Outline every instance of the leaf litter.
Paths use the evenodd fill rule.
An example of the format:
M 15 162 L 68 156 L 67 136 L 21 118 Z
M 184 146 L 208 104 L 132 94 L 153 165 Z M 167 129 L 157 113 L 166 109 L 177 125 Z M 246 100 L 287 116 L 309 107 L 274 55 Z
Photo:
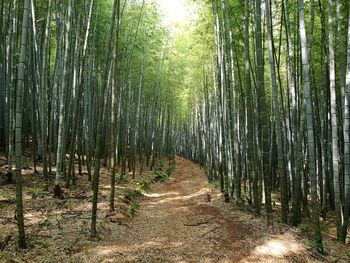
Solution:
M 0 186 L 0 258 L 0 262 L 12 263 L 31 262 L 142 262 L 148 263 L 167 262 L 188 263 L 192 262 L 217 263 L 242 262 L 349 262 L 350 254 L 349 247 L 326 236 L 324 240 L 327 251 L 326 257 L 313 252 L 310 241 L 295 228 L 275 222 L 274 231 L 268 231 L 264 217 L 256 217 L 246 209 L 231 203 L 225 203 L 220 192 L 207 183 L 207 179 L 200 167 L 185 159 L 177 157 L 175 170 L 168 181 L 152 184 L 152 173 L 148 172 L 141 176 L 136 175 L 134 179 L 117 186 L 116 212 L 110 212 L 108 205 L 110 175 L 104 167 L 101 172 L 101 183 L 98 208 L 98 239 L 89 239 L 91 200 L 92 193 L 86 174 L 78 177 L 78 187 L 71 189 L 65 189 L 65 196 L 64 200 L 53 198 L 52 189 L 46 192 L 34 187 L 43 184 L 41 176 L 29 171 L 25 178 L 25 186 L 24 190 L 25 220 L 29 249 L 21 251 L 17 249 L 17 235 L 16 222 L 14 218 L 15 204 L 13 199 L 15 192 L 14 185 Z M 133 216 L 130 212 L 131 203 L 125 195 L 146 182 L 151 185 L 150 190 L 142 197 L 138 197 L 140 204 Z

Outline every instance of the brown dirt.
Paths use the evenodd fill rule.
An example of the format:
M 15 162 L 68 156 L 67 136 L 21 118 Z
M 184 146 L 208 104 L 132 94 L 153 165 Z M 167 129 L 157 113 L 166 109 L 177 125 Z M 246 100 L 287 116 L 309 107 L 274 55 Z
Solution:
M 176 168 L 168 182 L 152 185 L 151 190 L 142 199 L 135 218 L 129 220 L 121 211 L 124 204 L 119 201 L 117 213 L 111 215 L 108 211 L 109 176 L 105 169 L 101 176 L 101 185 L 98 224 L 99 240 L 89 240 L 88 230 L 90 225 L 91 191 L 85 175 L 79 179 L 79 187 L 71 191 L 65 189 L 66 200 L 57 200 L 47 193 L 40 192 L 36 198 L 30 197 L 33 193 L 25 189 L 26 227 L 30 250 L 18 251 L 16 247 L 16 225 L 13 216 L 14 204 L 0 207 L 0 241 L 9 236 L 11 236 L 7 246 L 0 254 L 0 262 L 75 262 L 79 263 L 98 262 L 190 263 L 199 262 L 209 263 L 250 262 L 349 262 L 341 254 L 348 255 L 348 247 L 327 239 L 325 242 L 328 247 L 332 247 L 332 256 L 325 257 L 313 253 L 305 238 L 300 237 L 298 229 L 276 223 L 274 232 L 268 232 L 264 218 L 257 218 L 245 208 L 241 209 L 231 203 L 224 203 L 221 193 L 209 185 L 203 171 L 195 164 L 182 158 L 176 158 Z M 0 187 L 0 193 L 14 194 L 13 186 Z M 24 183 L 33 186 L 39 179 L 27 176 Z M 119 195 L 124 186 L 118 186 Z M 211 197 L 211 201 L 207 202 L 208 193 Z M 136 182 L 129 181 L 129 185 Z
M 169 182 L 155 185 L 142 203 L 137 216 L 128 226 L 125 230 L 118 233 L 111 233 L 115 238 L 115 243 L 99 243 L 83 248 L 82 252 L 74 255 L 71 261 L 90 262 L 177 262 L 181 263 L 202 262 L 224 263 L 229 262 L 308 262 L 318 261 L 307 255 L 307 250 L 292 233 L 286 232 L 279 234 L 266 234 L 265 228 L 258 219 L 239 211 L 232 211 L 232 204 L 224 204 L 221 195 L 217 190 L 213 190 L 208 183 L 203 171 L 196 165 L 189 161 L 181 158 L 177 158 L 175 170 Z M 211 202 L 207 202 L 207 194 L 211 195 Z M 303 258 L 298 257 L 303 254 Z

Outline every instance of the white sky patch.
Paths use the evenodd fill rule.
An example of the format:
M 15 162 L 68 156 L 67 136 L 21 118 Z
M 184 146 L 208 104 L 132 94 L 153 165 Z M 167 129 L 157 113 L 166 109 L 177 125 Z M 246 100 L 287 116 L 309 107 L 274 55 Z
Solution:
M 190 4 L 185 0 L 158 0 L 158 2 L 162 11 L 164 15 L 163 21 L 164 25 L 168 26 L 172 26 L 178 24 L 185 24 L 190 20 L 194 19 L 196 14 L 196 9 L 195 5 Z

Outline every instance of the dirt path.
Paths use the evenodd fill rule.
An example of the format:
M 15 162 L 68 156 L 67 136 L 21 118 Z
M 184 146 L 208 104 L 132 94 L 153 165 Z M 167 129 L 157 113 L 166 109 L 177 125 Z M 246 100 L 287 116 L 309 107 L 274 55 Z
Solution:
M 131 225 L 127 236 L 118 243 L 123 254 L 117 262 L 127 261 L 144 262 L 219 262 L 219 259 L 230 258 L 234 256 L 227 245 L 225 236 L 219 239 L 213 239 L 213 235 L 215 231 L 221 229 L 226 231 L 222 232 L 230 233 L 238 227 L 237 222 L 228 222 L 217 209 L 207 204 L 206 199 L 209 188 L 203 173 L 199 168 L 189 161 L 178 158 L 176 169 L 171 179 L 168 183 L 156 185 L 146 201 L 142 203 L 139 215 Z M 230 229 L 224 229 L 228 227 L 229 225 Z
M 217 263 L 246 262 L 337 262 L 342 263 L 349 262 L 350 254 L 348 246 L 335 241 L 324 234 L 324 239 L 327 255 L 321 256 L 313 252 L 311 240 L 311 231 L 301 234 L 300 229 L 279 223 L 278 212 L 274 213 L 274 232 L 267 232 L 265 216 L 255 217 L 247 204 L 240 208 L 233 203 L 225 203 L 221 194 L 210 186 L 204 173 L 198 166 L 185 159 L 177 158 L 176 168 L 168 182 L 152 184 L 150 191 L 140 201 L 140 207 L 135 217 L 130 219 L 130 203 L 125 203 L 124 190 L 137 188 L 141 180 L 151 181 L 155 174 L 146 173 L 141 177 L 137 175 L 135 181 L 130 179 L 126 182 L 117 186 L 118 199 L 116 213 L 109 213 L 109 202 L 110 178 L 107 169 L 102 169 L 98 209 L 98 240 L 90 238 L 89 234 L 91 214 L 91 202 L 92 194 L 90 185 L 85 174 L 79 177 L 79 187 L 72 189 L 64 189 L 66 197 L 62 200 L 55 198 L 48 192 L 42 191 L 43 180 L 41 175 L 28 170 L 25 177 L 24 199 L 25 207 L 25 221 L 28 246 L 27 250 L 17 250 L 17 226 L 14 217 L 15 204 L 13 200 L 16 188 L 13 184 L 0 187 L 0 251 L 0 263 L 64 263 L 105 263 L 109 262 L 124 263 L 128 262 L 159 263 Z M 207 202 L 207 194 L 211 195 L 211 201 Z
M 310 262 L 304 258 L 294 260 L 303 252 L 303 248 L 292 234 L 284 234 L 277 236 L 265 236 L 258 228 L 254 229 L 253 224 L 255 219 L 250 215 L 241 219 L 243 214 L 236 212 L 230 214 L 224 213 L 230 206 L 221 209 L 219 204 L 224 205 L 220 194 L 216 191 L 210 189 L 203 171 L 191 162 L 181 158 L 177 158 L 176 168 L 169 182 L 155 185 L 143 201 L 136 217 L 112 240 L 98 243 L 94 247 L 86 248 L 80 253 L 74 255 L 75 260 L 79 258 L 80 262 L 160 262 L 217 262 L 298 262 Z M 206 202 L 208 192 L 212 198 L 211 202 Z M 115 244 L 110 242 L 115 239 Z M 110 233 L 113 237 L 116 233 Z

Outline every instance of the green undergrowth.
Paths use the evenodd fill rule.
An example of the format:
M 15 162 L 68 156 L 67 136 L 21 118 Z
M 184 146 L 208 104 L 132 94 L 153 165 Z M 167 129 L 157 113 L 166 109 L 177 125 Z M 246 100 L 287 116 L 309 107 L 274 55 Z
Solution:
M 140 206 L 138 201 L 137 200 L 133 200 L 130 205 L 129 210 L 130 215 L 132 218 L 135 217 L 136 214 L 138 209 L 139 209 Z
M 308 243 L 309 246 L 316 251 L 322 254 L 324 250 L 322 243 L 322 242 L 314 237 L 313 232 L 312 225 L 309 223 L 302 223 L 300 224 L 299 224 L 297 228 L 298 228 L 299 232 L 302 236 L 307 238 L 309 242 Z M 322 223 L 321 222 L 320 227 L 321 233 L 328 232 L 329 230 L 329 225 Z
M 16 202 L 16 196 L 11 194 L 5 193 L 4 193 L 0 195 L 0 208 L 4 206 L 4 207 L 8 205 L 9 204 L 15 204 Z
M 301 223 L 303 224 L 299 224 L 298 227 L 299 231 L 303 234 L 304 233 L 308 233 L 310 230 L 310 225 L 306 223 Z
M 168 181 L 170 177 L 175 169 L 175 164 L 171 163 L 173 164 L 169 164 L 165 170 L 159 169 L 156 170 L 152 172 L 152 182 L 164 182 Z
M 124 189 L 123 192 L 124 197 L 128 200 L 131 201 L 135 199 L 143 196 L 142 192 L 136 189 L 132 189 L 126 188 L 128 189 Z
M 128 179 L 125 175 L 123 176 L 118 179 L 118 183 L 121 184 L 127 184 L 128 183 Z
M 170 177 L 175 169 L 175 167 L 176 167 L 174 163 L 170 163 L 172 164 L 169 164 L 166 170 L 166 173 L 168 177 Z
M 150 182 L 146 180 L 142 179 L 141 181 L 137 183 L 137 188 L 140 192 L 144 193 L 148 191 L 150 188 Z
M 144 194 L 140 191 L 141 190 L 128 188 L 123 190 L 123 197 L 127 200 L 128 200 L 129 205 L 128 212 L 130 216 L 130 217 L 134 217 L 136 214 L 139 207 L 139 197 L 140 199 L 143 195 Z
M 155 170 L 157 171 L 153 171 L 152 174 L 153 179 L 152 182 L 164 182 L 168 181 L 169 178 L 165 172 L 161 170 Z
M 28 194 L 33 198 L 31 199 L 35 199 L 39 197 L 41 193 L 40 189 L 34 188 L 27 188 L 27 190 Z
M 240 199 L 234 199 L 234 204 L 239 208 L 245 208 L 246 206 L 246 205 L 243 199 L 242 198 Z
M 41 225 L 43 227 L 48 228 L 53 225 L 53 224 L 49 218 L 46 217 L 42 220 Z
M 215 189 L 219 189 L 220 187 L 220 181 L 218 180 L 214 180 L 210 182 L 211 187 Z
M 129 213 L 130 217 L 134 217 L 137 213 L 137 209 L 138 210 L 140 206 L 139 201 L 140 198 L 143 197 L 146 192 L 149 191 L 152 183 L 164 182 L 168 181 L 173 172 L 175 168 L 175 164 L 169 164 L 166 168 L 165 170 L 159 169 L 152 171 L 149 178 L 142 178 L 137 184 L 135 188 L 125 188 L 123 191 L 123 198 L 127 200 L 128 206 L 128 210 L 127 212 Z
M 298 225 L 298 228 L 301 234 L 304 234 L 311 233 L 312 229 L 312 226 L 308 223 L 302 223 Z M 329 226 L 325 224 L 321 223 L 320 226 L 321 232 L 325 232 L 329 231 Z

